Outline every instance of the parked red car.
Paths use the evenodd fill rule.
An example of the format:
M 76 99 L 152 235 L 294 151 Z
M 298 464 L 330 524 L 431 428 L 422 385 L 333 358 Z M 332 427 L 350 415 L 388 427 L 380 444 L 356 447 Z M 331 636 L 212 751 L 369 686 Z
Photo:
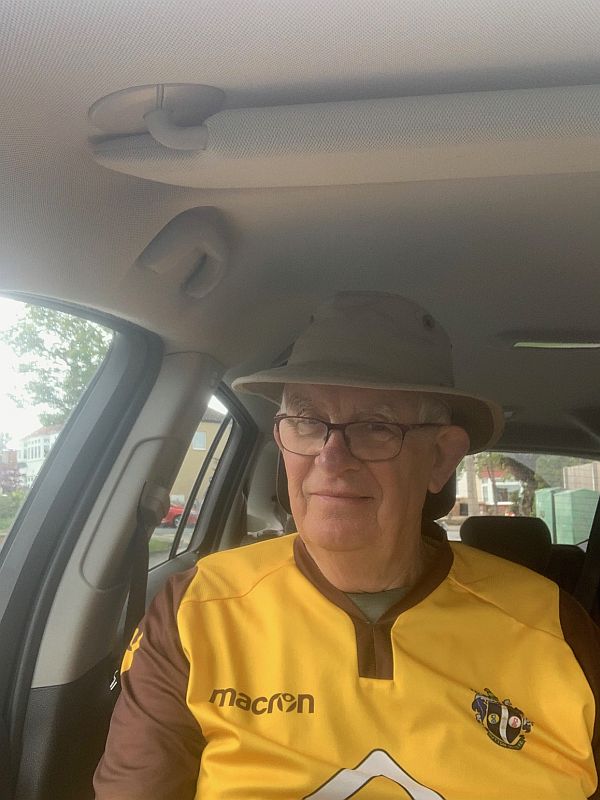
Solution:
M 170 504 L 170 507 L 167 513 L 161 521 L 161 526 L 178 528 L 184 510 L 184 506 L 178 503 Z M 188 518 L 187 523 L 189 525 L 195 525 L 198 518 L 198 514 L 196 510 L 192 509 Z

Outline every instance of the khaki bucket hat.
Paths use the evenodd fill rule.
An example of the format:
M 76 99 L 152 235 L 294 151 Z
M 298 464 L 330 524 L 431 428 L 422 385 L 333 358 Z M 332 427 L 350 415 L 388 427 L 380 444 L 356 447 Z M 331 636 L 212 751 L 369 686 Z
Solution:
M 276 403 L 280 403 L 284 384 L 316 384 L 404 391 L 432 395 L 445 403 L 451 412 L 453 423 L 464 428 L 470 436 L 470 453 L 488 448 L 496 442 L 502 432 L 504 419 L 502 409 L 498 404 L 454 388 L 451 343 L 445 330 L 419 305 L 396 294 L 366 291 L 339 293 L 325 303 L 314 315 L 308 328 L 296 340 L 287 364 L 235 379 L 232 385 L 236 390 L 261 396 Z

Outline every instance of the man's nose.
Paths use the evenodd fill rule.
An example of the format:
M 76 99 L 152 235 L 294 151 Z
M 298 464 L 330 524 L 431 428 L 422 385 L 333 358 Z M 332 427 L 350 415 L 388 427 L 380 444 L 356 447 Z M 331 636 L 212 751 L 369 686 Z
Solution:
M 325 468 L 334 470 L 360 468 L 360 462 L 353 456 L 346 443 L 342 431 L 338 430 L 330 431 L 329 436 L 321 451 L 316 457 L 316 463 Z

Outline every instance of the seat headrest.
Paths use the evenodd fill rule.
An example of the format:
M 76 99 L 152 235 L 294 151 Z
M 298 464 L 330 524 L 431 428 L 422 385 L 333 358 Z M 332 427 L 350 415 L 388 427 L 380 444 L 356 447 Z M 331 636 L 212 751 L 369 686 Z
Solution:
M 443 487 L 440 492 L 434 494 L 427 492 L 422 514 L 423 520 L 433 521 L 447 515 L 454 505 L 456 500 L 456 474 L 454 473 L 447 483 Z M 276 486 L 276 492 L 278 501 L 284 510 L 291 515 L 287 477 L 282 456 L 279 452 L 278 459 Z
M 460 528 L 460 538 L 466 544 L 479 549 L 522 565 L 544 575 L 550 561 L 552 542 L 550 532 L 543 520 L 533 517 L 468 517 Z

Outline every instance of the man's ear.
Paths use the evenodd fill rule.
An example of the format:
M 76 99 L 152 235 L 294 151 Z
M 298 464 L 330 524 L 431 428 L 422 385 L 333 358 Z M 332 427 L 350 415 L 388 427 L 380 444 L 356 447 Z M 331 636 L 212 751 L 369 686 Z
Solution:
M 434 458 L 428 489 L 433 493 L 439 492 L 447 482 L 455 470 L 461 460 L 467 453 L 470 443 L 469 436 L 462 427 L 452 425 L 441 428 L 436 440 Z

